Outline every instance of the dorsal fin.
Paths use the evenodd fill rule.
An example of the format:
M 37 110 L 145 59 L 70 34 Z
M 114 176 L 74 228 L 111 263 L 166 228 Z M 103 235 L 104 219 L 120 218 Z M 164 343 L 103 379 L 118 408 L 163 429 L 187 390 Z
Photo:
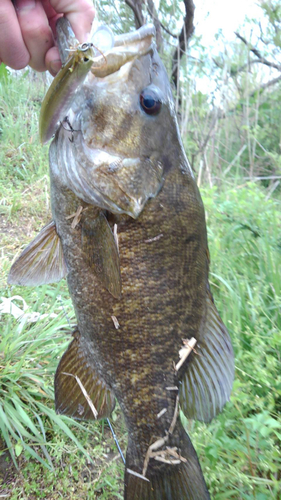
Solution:
M 12 285 L 35 286 L 50 283 L 58 282 L 67 275 L 67 268 L 63 254 L 61 241 L 56 231 L 55 223 L 52 221 L 46 225 L 29 245 L 25 249 L 19 257 L 14 263 L 11 268 L 8 277 L 8 284 Z
M 193 352 L 188 359 L 185 372 L 181 380 L 180 393 L 180 404 L 183 412 L 187 418 L 208 422 L 218 414 L 229 399 L 232 387 L 234 375 L 234 357 L 230 338 L 214 304 L 211 294 L 207 290 L 207 307 L 205 323 L 204 327 L 198 339 L 195 348 L 197 353 Z
M 107 220 L 104 214 L 101 211 L 99 215 L 95 220 L 87 219 L 83 222 L 82 229 L 82 244 L 83 250 L 89 261 L 94 273 L 104 286 L 115 298 L 119 298 L 121 294 L 121 279 L 119 255 L 115 239 Z
M 76 332 L 73 340 L 64 354 L 58 366 L 55 377 L 55 400 L 57 413 L 66 415 L 79 420 L 90 420 L 108 417 L 114 409 L 115 404 L 115 400 L 111 391 L 97 373 L 90 362 L 88 361 L 82 346 L 79 332 Z

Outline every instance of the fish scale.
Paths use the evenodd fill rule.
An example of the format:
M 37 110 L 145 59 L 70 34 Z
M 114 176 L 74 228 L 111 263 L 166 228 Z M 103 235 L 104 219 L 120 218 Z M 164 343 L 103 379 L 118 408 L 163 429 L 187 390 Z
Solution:
M 147 26 L 117 39 L 115 45 L 94 63 L 84 81 L 75 93 L 75 78 L 67 73 L 67 35 L 72 39 L 70 27 L 65 27 L 65 21 L 59 42 L 64 63 L 62 80 L 59 72 L 52 88 L 59 88 L 58 112 L 65 107 L 71 89 L 71 109 L 61 125 L 44 104 L 40 122 L 44 130 L 56 133 L 50 147 L 51 200 L 53 221 L 46 226 L 12 266 L 8 279 L 11 284 L 37 285 L 66 278 L 77 318 L 77 326 L 73 339 L 58 366 L 55 377 L 56 412 L 82 420 L 108 417 L 113 410 L 116 397 L 124 416 L 128 431 L 128 446 L 126 455 L 124 500 L 206 500 L 210 498 L 195 450 L 179 419 L 179 406 L 186 417 L 208 422 L 222 410 L 230 395 L 234 373 L 233 353 L 230 338 L 215 306 L 208 282 L 209 260 L 204 207 L 181 141 L 169 79 L 153 43 L 154 27 Z M 82 62 L 76 57 L 77 71 Z
M 78 256 L 81 251 L 81 237 L 78 229 L 74 230 L 75 238 L 71 240 L 70 246 L 63 244 L 63 251 L 71 271 L 68 276 L 69 289 L 76 308 L 79 329 L 95 343 L 91 350 L 94 364 L 98 357 L 106 383 L 112 388 L 119 401 L 126 397 L 122 405 L 130 433 L 136 434 L 138 442 L 142 443 L 142 454 L 152 442 L 164 434 L 170 425 L 175 407 L 176 394 L 172 391 L 168 394 L 164 387 L 178 383 L 172 363 L 178 361 L 178 353 L 182 338 L 189 337 L 186 322 L 180 320 L 185 329 L 174 331 L 175 317 L 186 316 L 185 303 L 181 291 L 184 285 L 178 286 L 177 274 L 173 271 L 182 265 L 182 251 L 173 251 L 173 259 L 166 262 L 161 260 L 162 255 L 167 255 L 166 248 L 171 248 L 171 239 L 175 249 L 184 242 L 181 222 L 177 232 L 174 217 L 173 222 L 172 239 L 165 235 L 157 244 L 157 255 L 152 245 L 144 242 L 155 234 L 154 216 L 157 206 L 164 203 L 166 196 L 171 200 L 168 183 L 157 199 L 156 204 L 148 204 L 137 224 L 127 224 L 128 217 L 118 224 L 121 272 L 122 280 L 122 298 L 118 302 L 105 290 L 100 290 L 97 298 L 97 281 L 94 275 L 89 273 L 89 269 L 82 269 Z M 63 213 L 61 204 L 56 204 L 60 210 L 53 212 L 58 233 L 64 242 L 64 233 L 69 231 L 68 213 Z M 170 227 L 166 212 L 162 209 L 163 233 L 169 235 Z M 150 281 L 150 269 L 155 270 L 155 260 L 162 262 L 161 268 L 157 266 L 158 281 Z M 116 330 L 111 319 L 113 313 L 118 319 L 121 328 Z M 130 256 L 123 272 L 122 256 L 126 259 L 127 243 Z M 176 194 L 174 199 L 182 209 L 184 201 Z M 166 406 L 167 412 L 158 422 L 157 415 Z M 97 325 L 103 325 L 104 331 L 95 332 Z M 149 297 L 149 308 L 145 306 L 144 297 Z M 60 191 L 56 183 L 51 192 Z M 121 371 L 123 375 L 119 383 L 117 378 Z M 123 225 L 126 229 L 125 234 L 122 230 Z M 188 280 L 193 281 L 191 273 Z M 83 285 L 77 281 L 78 276 Z M 144 376 L 148 370 L 149 377 Z M 96 322 L 91 321 L 94 315 Z M 197 274 L 195 266 L 193 273 Z M 88 218 L 87 211 L 84 218 Z M 180 309 L 179 298 L 182 304 Z

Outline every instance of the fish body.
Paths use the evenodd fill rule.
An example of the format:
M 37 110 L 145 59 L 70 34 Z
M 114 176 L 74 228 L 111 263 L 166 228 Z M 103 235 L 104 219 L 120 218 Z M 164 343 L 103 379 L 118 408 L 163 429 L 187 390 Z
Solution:
M 62 247 L 52 278 L 67 274 L 67 280 L 77 319 L 77 328 L 73 340 L 58 366 L 55 381 L 56 407 L 58 412 L 82 419 L 109 417 L 117 398 L 124 415 L 129 437 L 125 473 L 125 500 L 204 500 L 210 498 L 194 448 L 179 419 L 179 406 L 188 418 L 210 421 L 222 409 L 230 394 L 233 380 L 233 354 L 230 339 L 215 307 L 208 283 L 209 262 L 204 207 L 181 141 L 169 81 L 164 67 L 151 41 L 153 28 L 143 27 L 133 37 L 117 39 L 114 50 L 120 55 L 123 51 L 132 54 L 129 44 L 141 44 L 142 49 L 122 64 L 119 69 L 100 76 L 89 76 L 81 88 L 68 116 L 71 129 L 59 128 L 50 148 L 50 165 L 53 230 Z M 9 282 L 23 283 L 25 270 L 20 272 L 16 262 L 11 270 Z M 50 226 L 45 247 L 51 251 Z M 25 253 L 21 262 L 22 269 L 29 267 Z M 31 255 L 39 240 L 24 251 Z M 37 271 L 28 281 L 41 281 Z M 196 349 L 189 348 L 191 338 Z M 94 408 L 87 403 L 90 397 Z

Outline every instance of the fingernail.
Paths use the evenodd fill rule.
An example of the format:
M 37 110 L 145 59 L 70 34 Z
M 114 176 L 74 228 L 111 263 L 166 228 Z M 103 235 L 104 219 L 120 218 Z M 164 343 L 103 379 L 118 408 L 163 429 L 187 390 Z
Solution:
M 55 76 L 61 68 L 62 64 L 60 59 L 56 60 L 54 60 L 50 62 L 49 67 L 48 69 L 53 76 Z
M 36 7 L 36 1 L 34 0 L 15 0 L 15 5 L 16 9 L 21 11 L 25 10 L 26 11 L 31 10 Z

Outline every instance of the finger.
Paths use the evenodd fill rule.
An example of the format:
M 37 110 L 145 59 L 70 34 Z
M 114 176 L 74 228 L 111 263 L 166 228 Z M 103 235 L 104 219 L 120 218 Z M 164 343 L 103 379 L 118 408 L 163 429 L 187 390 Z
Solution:
M 57 48 L 58 47 L 52 47 L 46 54 L 45 61 L 45 65 L 48 71 L 54 76 L 56 75 L 61 68 L 62 64 L 60 58 L 59 52 Z
M 30 57 L 29 53 L 25 45 L 15 10 L 10 0 L 0 0 L 0 59 L 6 64 L 14 69 L 21 69 L 28 65 Z
M 81 43 L 87 40 L 91 30 L 92 23 L 94 18 L 95 12 L 92 1 L 90 0 L 50 0 L 50 3 L 57 13 L 63 13 L 67 17 L 71 24 L 75 34 L 77 38 Z
M 16 0 L 16 3 L 18 19 L 21 29 L 23 38 L 30 55 L 29 65 L 34 69 L 38 71 L 46 71 L 45 60 L 46 52 L 54 45 L 52 32 L 44 9 L 40 0 Z
M 53 7 L 51 5 L 49 0 L 41 0 L 42 4 L 46 14 L 51 28 L 54 36 L 56 35 L 56 23 L 59 17 L 60 17 L 64 14 L 60 13 L 57 13 Z

